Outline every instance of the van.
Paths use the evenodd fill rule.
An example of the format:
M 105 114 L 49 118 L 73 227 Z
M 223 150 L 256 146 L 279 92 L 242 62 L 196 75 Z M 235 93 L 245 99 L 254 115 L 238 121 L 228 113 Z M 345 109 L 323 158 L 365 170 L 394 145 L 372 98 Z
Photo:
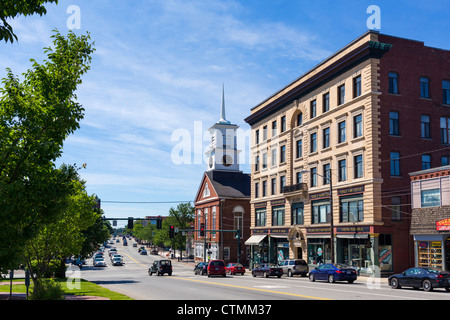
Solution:
M 207 274 L 209 278 L 212 275 L 222 275 L 223 277 L 227 277 L 226 276 L 225 262 L 222 260 L 210 260 L 208 264 L 207 270 Z
M 291 277 L 295 274 L 296 275 L 300 274 L 304 277 L 306 276 L 309 270 L 308 266 L 306 261 L 302 259 L 286 259 L 288 260 L 283 260 L 279 266 L 283 269 L 283 273 L 286 274 Z

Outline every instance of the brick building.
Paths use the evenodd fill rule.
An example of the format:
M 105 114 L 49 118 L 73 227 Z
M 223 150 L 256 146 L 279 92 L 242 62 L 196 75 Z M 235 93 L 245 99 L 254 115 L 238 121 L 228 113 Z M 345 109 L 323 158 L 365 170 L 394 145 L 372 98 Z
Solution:
M 414 239 L 415 266 L 422 267 L 432 267 L 448 271 L 450 271 L 450 165 L 419 171 L 409 174 L 411 178 L 411 199 L 412 209 L 411 228 L 410 232 Z
M 196 261 L 207 261 L 211 259 L 222 259 L 226 262 L 238 262 L 248 265 L 247 253 L 244 244 L 244 238 L 250 234 L 250 175 L 239 170 L 239 153 L 236 142 L 236 132 L 237 126 L 226 120 L 224 97 L 222 97 L 221 119 L 209 129 L 211 140 L 210 147 L 206 154 L 208 158 L 208 167 L 202 178 L 195 200 L 195 229 L 199 230 L 202 224 L 206 231 L 204 236 L 200 236 L 198 232 L 195 233 L 194 242 L 194 255 Z M 235 233 L 227 230 L 236 230 L 240 229 L 240 237 Z M 208 232 L 208 230 L 224 230 L 226 231 L 216 231 Z
M 252 127 L 251 151 L 252 163 L 251 230 L 253 235 L 246 243 L 251 246 L 252 262 L 267 261 L 273 262 L 286 257 L 304 258 L 311 267 L 326 261 L 344 262 L 357 268 L 364 274 L 381 270 L 382 275 L 401 271 L 414 263 L 413 241 L 409 232 L 411 220 L 409 172 L 450 163 L 450 51 L 428 47 L 422 42 L 381 34 L 375 31 L 368 31 L 285 87 L 251 109 L 251 115 L 244 120 Z

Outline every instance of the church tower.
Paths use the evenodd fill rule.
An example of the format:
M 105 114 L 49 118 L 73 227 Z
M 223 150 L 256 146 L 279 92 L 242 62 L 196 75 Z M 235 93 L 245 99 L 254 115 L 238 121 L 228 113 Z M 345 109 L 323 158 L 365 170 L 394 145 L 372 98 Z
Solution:
M 230 171 L 239 171 L 239 150 L 237 150 L 237 140 L 236 131 L 239 127 L 226 119 L 225 110 L 224 86 L 222 89 L 222 97 L 221 112 L 219 121 L 212 126 L 209 130 L 210 134 L 210 148 L 206 153 L 208 160 L 208 166 L 207 171 L 215 170 Z

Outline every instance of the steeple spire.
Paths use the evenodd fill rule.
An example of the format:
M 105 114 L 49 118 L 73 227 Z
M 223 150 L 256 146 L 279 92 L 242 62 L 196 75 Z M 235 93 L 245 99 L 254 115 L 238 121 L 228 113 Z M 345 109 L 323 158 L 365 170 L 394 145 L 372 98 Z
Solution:
M 231 122 L 227 120 L 226 121 L 225 110 L 225 104 L 224 89 L 224 85 L 223 83 L 222 93 L 222 97 L 221 112 L 221 116 L 219 122 L 221 124 L 231 124 Z

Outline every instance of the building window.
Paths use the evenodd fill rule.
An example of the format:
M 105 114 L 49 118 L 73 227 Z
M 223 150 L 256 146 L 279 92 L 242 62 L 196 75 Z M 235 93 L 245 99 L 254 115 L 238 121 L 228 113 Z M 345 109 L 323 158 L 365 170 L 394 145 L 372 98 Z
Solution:
M 422 165 L 421 163 L 422 170 L 430 169 L 431 167 L 431 155 L 427 154 L 423 154 L 425 155 L 422 155 Z
M 391 206 L 392 216 L 392 220 L 401 220 L 401 197 L 391 197 Z
M 259 130 L 256 130 L 255 135 L 255 143 L 258 144 L 259 144 Z
M 331 168 L 330 164 L 324 164 L 323 167 L 323 185 L 329 184 L 331 179 Z
M 322 223 L 326 223 L 330 222 L 330 217 L 331 213 L 330 209 L 331 209 L 330 205 L 328 200 L 328 202 L 313 202 L 312 207 L 312 224 Z
M 421 115 L 421 138 L 431 138 L 430 121 L 430 116 L 428 115 Z
M 266 218 L 267 214 L 266 212 L 266 208 L 262 208 L 264 209 L 256 209 L 255 212 L 255 226 L 259 227 L 260 226 L 266 226 Z
M 343 159 L 338 161 L 338 180 L 341 181 L 345 181 L 347 180 L 346 177 L 347 168 L 346 163 L 346 159 Z
M 272 137 L 276 136 L 277 134 L 277 121 L 273 121 L 272 124 Z
M 430 190 L 422 190 L 421 193 L 421 207 L 426 207 L 439 206 L 441 205 L 440 200 L 440 189 L 432 189 Z
M 355 98 L 361 95 L 361 89 L 362 91 L 361 82 L 361 76 L 358 76 L 353 79 L 353 97 Z
M 390 175 L 393 176 L 400 176 L 400 156 L 399 152 L 390 152 Z
M 389 134 L 392 135 L 398 136 L 399 134 L 399 116 L 398 112 L 394 111 L 391 111 L 389 114 Z
M 323 100 L 322 105 L 323 109 L 322 110 L 323 113 L 329 111 L 330 106 L 329 103 L 329 93 L 325 93 L 323 96 Z
M 354 156 L 354 178 L 362 178 L 363 176 L 363 156 L 361 155 L 356 155 L 358 156 Z
M 330 147 L 330 127 L 323 129 L 323 149 Z
M 317 133 L 312 133 L 310 136 L 310 142 L 311 144 L 310 148 L 310 152 L 312 153 L 317 151 Z
M 271 194 L 274 195 L 276 194 L 276 178 L 272 178 L 271 181 Z
M 255 171 L 259 171 L 259 156 L 256 156 L 255 161 Z
M 304 224 L 304 205 L 301 201 L 300 203 L 293 203 L 292 208 L 292 224 Z
M 338 105 L 344 104 L 345 102 L 345 84 L 338 87 Z
M 362 114 L 360 114 L 353 117 L 354 132 L 353 137 L 356 138 L 357 138 L 363 135 L 362 118 Z
M 303 115 L 304 114 L 300 113 L 297 115 L 297 126 L 301 126 L 303 123 Z
M 284 206 L 278 206 L 272 208 L 272 226 L 283 226 L 284 224 L 284 220 L 285 210 Z
M 450 117 L 441 117 L 440 120 L 441 141 L 442 144 L 450 144 Z
M 280 192 L 283 193 L 284 193 L 284 188 L 286 184 L 286 177 L 284 176 L 280 176 Z
M 349 198 L 341 197 L 340 200 L 340 222 L 357 222 L 364 221 L 364 210 L 363 199 L 359 194 L 357 198 L 353 197 L 347 197 Z
M 267 140 L 267 132 L 268 128 L 267 130 L 267 125 L 263 127 L 263 141 Z
M 272 166 L 275 166 L 277 163 L 277 150 L 274 146 L 272 149 L 272 157 L 271 155 Z
M 314 100 L 310 102 L 310 119 L 311 119 L 315 117 L 316 117 L 317 113 L 316 104 L 316 100 Z
M 286 118 L 287 117 L 283 116 L 281 118 L 281 125 L 280 132 L 284 132 L 286 129 Z
M 426 77 L 420 77 L 420 97 L 423 98 L 430 98 L 429 89 L 429 79 Z
M 450 165 L 450 156 L 446 155 L 448 156 L 441 156 L 441 166 L 443 166 Z
M 443 96 L 443 103 L 446 104 L 450 104 L 450 80 L 443 80 L 442 84 Z
M 338 143 L 342 143 L 346 141 L 346 122 L 345 120 L 338 123 Z
M 267 167 L 267 153 L 263 153 L 262 165 L 262 169 L 266 169 Z
M 397 94 L 399 93 L 398 86 L 398 74 L 394 72 L 389 72 L 389 93 Z
M 265 179 L 262 183 L 262 197 L 266 197 L 267 195 L 267 182 Z
M 311 187 L 316 187 L 317 185 L 317 168 L 311 168 L 310 173 L 311 183 Z
M 302 173 L 300 172 L 296 172 L 296 183 L 298 184 L 303 182 L 302 175 Z
M 259 184 L 257 181 L 254 186 L 255 186 L 255 198 L 259 198 Z
M 302 141 L 301 139 L 296 141 L 296 157 L 297 159 L 302 157 Z
M 285 147 L 284 145 L 280 147 L 280 163 L 284 163 L 286 160 L 286 145 Z

